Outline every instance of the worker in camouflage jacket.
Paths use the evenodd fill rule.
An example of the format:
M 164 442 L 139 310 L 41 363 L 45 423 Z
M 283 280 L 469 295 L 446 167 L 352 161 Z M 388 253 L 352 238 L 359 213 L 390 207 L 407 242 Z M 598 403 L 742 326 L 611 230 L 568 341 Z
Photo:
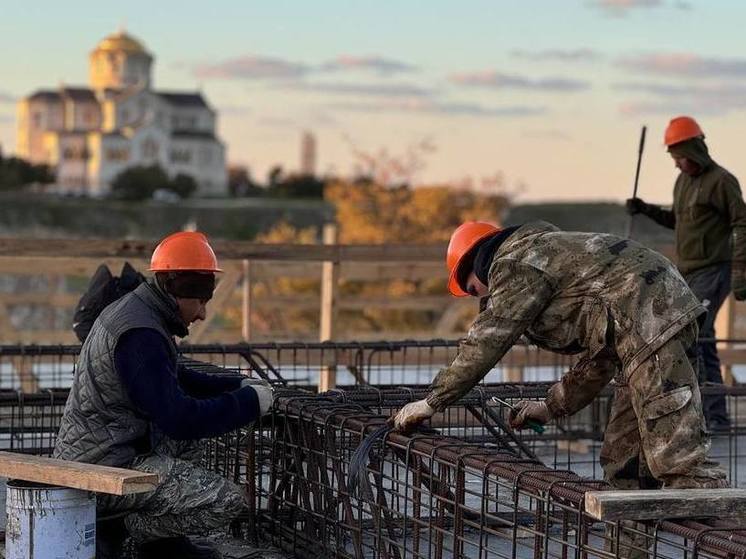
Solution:
M 709 442 L 705 428 L 692 346 L 697 336 L 697 318 L 705 311 L 675 267 L 663 256 L 635 242 L 605 234 L 564 232 L 543 221 L 501 230 L 487 223 L 467 222 L 455 231 L 448 246 L 449 290 L 453 295 L 487 297 L 487 304 L 475 320 L 451 365 L 440 371 L 432 383 L 427 398 L 407 405 L 394 416 L 394 426 L 405 431 L 449 406 L 479 383 L 522 335 L 541 348 L 560 353 L 580 355 L 580 361 L 551 388 L 545 401 L 520 401 L 510 422 L 518 429 L 531 420 L 542 423 L 574 413 L 590 403 L 612 379 L 616 382 L 616 394 L 600 458 L 607 480 L 619 488 L 663 486 L 681 488 L 726 486 L 724 470 L 708 459 Z
M 681 116 L 671 120 L 665 132 L 664 141 L 680 173 L 675 184 L 671 211 L 633 197 L 626 202 L 630 214 L 644 214 L 665 227 L 675 229 L 677 265 L 691 289 L 708 310 L 699 333 L 700 382 L 723 383 L 716 346 L 714 325 L 716 314 L 732 289 L 736 300 L 746 300 L 746 209 L 737 178 L 710 158 L 701 128 L 693 118 Z M 713 394 L 704 397 L 704 412 L 710 429 L 716 430 L 730 427 L 724 395 Z
M 160 481 L 154 491 L 122 496 L 98 495 L 97 508 L 101 514 L 120 514 L 119 522 L 111 521 L 97 536 L 97 555 L 118 556 L 125 538 L 129 535 L 138 547 L 138 559 L 212 559 L 220 556 L 215 548 L 191 541 L 188 536 L 204 534 L 227 525 L 246 508 L 243 491 L 231 481 L 201 465 L 201 439 L 225 434 L 256 421 L 272 404 L 272 388 L 265 382 L 247 377 L 211 375 L 180 365 L 174 336 L 185 337 L 192 322 L 205 319 L 206 307 L 214 292 L 218 262 L 205 236 L 198 232 L 178 232 L 164 239 L 153 252 L 150 269 L 156 277 L 105 308 L 95 321 L 83 345 L 54 450 L 55 458 L 133 469 L 158 475 Z

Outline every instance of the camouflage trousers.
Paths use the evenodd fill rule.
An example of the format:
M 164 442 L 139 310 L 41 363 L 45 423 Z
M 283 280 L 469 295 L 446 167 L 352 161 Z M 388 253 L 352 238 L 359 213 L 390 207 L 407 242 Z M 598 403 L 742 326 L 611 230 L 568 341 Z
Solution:
M 659 488 L 709 488 L 726 486 L 724 469 L 709 459 L 710 440 L 706 430 L 701 397 L 697 381 L 696 326 L 692 325 L 672 338 L 631 373 L 618 380 L 600 457 L 606 480 L 619 489 Z
M 606 481 L 620 489 L 691 488 L 708 488 L 727 487 L 725 471 L 708 457 L 710 442 L 706 430 L 697 378 L 696 327 L 692 326 L 671 339 L 630 375 L 618 379 L 600 458 Z M 622 521 L 616 527 L 607 526 L 607 548 L 625 559 L 648 558 L 648 546 L 652 541 L 652 531 L 648 525 L 631 521 Z
M 134 540 L 139 543 L 161 538 L 188 535 L 204 535 L 213 530 L 226 526 L 245 507 L 245 499 L 239 487 L 223 477 L 200 466 L 201 451 L 195 442 L 164 440 L 152 454 L 137 458 L 130 468 L 159 475 L 160 483 L 156 490 L 148 493 L 120 496 L 99 496 L 97 507 L 100 514 L 126 512 L 124 519 L 125 527 Z

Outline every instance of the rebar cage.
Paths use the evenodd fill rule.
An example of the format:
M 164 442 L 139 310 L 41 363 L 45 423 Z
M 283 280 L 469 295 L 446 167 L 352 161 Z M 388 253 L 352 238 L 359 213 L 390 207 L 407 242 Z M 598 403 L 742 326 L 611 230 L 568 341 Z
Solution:
M 482 557 L 633 557 L 635 549 L 645 557 L 746 557 L 744 534 L 736 524 L 713 519 L 620 524 L 598 523 L 583 512 L 582 496 L 587 489 L 604 487 L 598 457 L 612 392 L 607 390 L 582 412 L 550 426 L 541 436 L 529 431 L 514 432 L 505 424 L 506 410 L 493 396 L 510 402 L 543 398 L 549 385 L 569 367 L 570 361 L 527 347 L 516 348 L 488 377 L 487 382 L 430 421 L 432 431 L 408 437 L 394 432 L 374 444 L 357 488 L 347 488 L 351 468 L 358 472 L 353 453 L 363 439 L 402 405 L 425 396 L 431 377 L 455 356 L 457 343 L 438 340 L 427 342 L 389 342 L 361 344 L 265 344 L 261 346 L 195 346 L 183 348 L 185 364 L 213 374 L 249 374 L 264 377 L 279 389 L 273 413 L 260 424 L 205 441 L 204 464 L 245 487 L 250 506 L 237 528 L 246 538 L 270 537 L 274 543 L 299 557 Z M 79 351 L 79 346 L 33 347 L 1 346 L 0 355 L 0 447 L 18 452 L 50 454 Z M 732 423 L 730 430 L 714 434 L 714 457 L 726 466 L 732 486 L 740 486 L 743 387 L 704 386 L 703 393 L 725 394 Z M 312 389 L 320 371 L 336 367 L 341 387 L 319 396 Z M 545 382 L 501 382 L 519 377 Z
M 371 448 L 367 465 L 361 466 L 354 452 L 366 436 L 386 424 L 387 416 L 371 413 L 365 405 L 325 395 L 313 396 L 297 393 L 280 396 L 273 414 L 255 439 L 258 475 L 255 516 L 261 532 L 272 537 L 272 542 L 299 557 L 412 558 L 474 557 L 479 558 L 658 557 L 746 557 L 746 537 L 741 537 L 738 525 L 715 519 L 627 523 L 605 523 L 594 520 L 584 512 L 584 494 L 588 489 L 604 489 L 605 482 L 584 478 L 571 471 L 549 468 L 537 459 L 526 456 L 518 447 L 500 442 L 469 442 L 453 435 L 431 432 L 406 436 L 392 431 Z M 355 485 L 350 478 L 363 480 Z

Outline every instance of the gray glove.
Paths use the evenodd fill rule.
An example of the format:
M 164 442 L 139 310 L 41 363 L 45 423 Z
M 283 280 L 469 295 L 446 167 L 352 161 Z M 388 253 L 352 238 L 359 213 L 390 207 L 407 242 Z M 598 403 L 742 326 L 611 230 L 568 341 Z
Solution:
M 408 404 L 401 408 L 397 414 L 393 418 L 393 424 L 395 429 L 406 433 L 423 421 L 433 416 L 435 412 L 425 399 L 422 399 Z
M 273 389 L 269 382 L 259 378 L 253 378 L 249 377 L 241 380 L 241 388 L 249 386 L 256 392 L 260 407 L 260 415 L 263 416 L 269 411 L 272 406 L 273 400 Z

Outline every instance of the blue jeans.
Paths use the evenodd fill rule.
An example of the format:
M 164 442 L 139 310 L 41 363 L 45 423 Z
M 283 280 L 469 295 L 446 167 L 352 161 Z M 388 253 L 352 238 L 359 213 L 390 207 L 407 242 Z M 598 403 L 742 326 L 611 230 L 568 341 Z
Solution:
M 730 263 L 726 262 L 705 267 L 683 275 L 690 288 L 708 310 L 699 332 L 698 350 L 699 372 L 700 384 L 706 382 L 723 384 L 720 366 L 720 362 L 714 340 L 715 336 L 714 324 L 717 313 L 730 292 L 731 286 L 730 274 L 732 269 Z M 724 395 L 708 395 L 703 397 L 703 411 L 708 423 L 729 423 Z

